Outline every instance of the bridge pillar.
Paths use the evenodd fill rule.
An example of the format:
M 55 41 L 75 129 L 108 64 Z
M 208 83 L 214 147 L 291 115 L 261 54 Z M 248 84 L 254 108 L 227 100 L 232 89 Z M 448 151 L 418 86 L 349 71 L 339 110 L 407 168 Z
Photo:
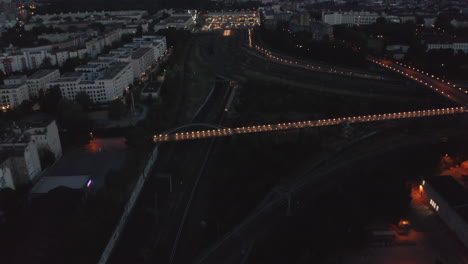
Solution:
M 346 138 L 350 138 L 352 134 L 353 128 L 352 129 L 351 125 L 349 121 L 344 121 L 342 122 L 342 126 L 343 136 Z

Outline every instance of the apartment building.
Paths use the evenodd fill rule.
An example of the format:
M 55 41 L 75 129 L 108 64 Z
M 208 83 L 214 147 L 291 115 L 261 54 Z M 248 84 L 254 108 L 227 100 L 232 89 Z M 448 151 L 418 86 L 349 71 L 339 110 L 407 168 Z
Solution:
M 29 100 L 29 94 L 28 89 L 26 84 L 14 84 L 10 85 L 6 84 L 4 85 L 0 85 L 0 106 L 3 110 L 13 108 L 19 105 L 25 100 Z
M 3 142 L 0 146 L 0 171 L 2 171 L 0 177 L 0 188 L 10 188 L 15 189 L 19 186 L 30 184 L 41 174 L 41 166 L 38 152 L 34 142 L 21 138 L 12 142 Z
M 26 79 L 27 86 L 29 91 L 29 95 L 31 98 L 34 97 L 38 97 L 39 95 L 39 91 L 42 90 L 45 92 L 48 88 L 46 84 L 49 82 L 54 80 L 60 78 L 60 74 L 59 70 L 55 69 L 45 69 L 37 71 Z
M 134 75 L 135 78 L 139 78 L 154 62 L 155 60 L 154 53 L 154 49 L 152 48 L 139 48 L 137 51 L 132 54 L 132 64 Z
M 84 43 L 75 39 L 60 43 L 51 45 L 47 45 L 29 48 L 15 49 L 14 47 L 10 47 L 6 52 L 0 53 L 0 70 L 6 73 L 20 72 L 24 71 L 37 69 L 46 59 L 50 61 L 51 65 L 55 65 L 62 66 L 65 61 L 70 58 L 83 58 L 87 54 L 93 58 L 98 56 L 103 50 L 104 46 L 109 46 L 113 43 L 121 40 L 122 34 L 122 29 L 118 29 L 97 37 L 92 37 Z
M 54 155 L 57 160 L 62 156 L 62 148 L 57 125 L 55 120 L 51 119 L 42 119 L 44 120 L 32 121 L 20 121 L 15 125 L 14 129 L 15 133 L 23 136 L 34 144 L 38 150 L 43 149 L 47 149 L 51 151 Z
M 70 100 L 74 100 L 78 92 L 86 92 L 90 97 L 94 103 L 107 103 L 122 96 L 124 91 L 133 81 L 133 71 L 132 64 L 128 62 L 116 62 L 101 60 L 88 65 L 77 67 L 76 72 L 64 74 L 61 78 L 52 81 L 47 84 L 49 88 L 54 87 L 60 87 L 63 97 Z
M 196 16 L 183 13 L 185 14 L 174 14 L 158 23 L 154 26 L 154 31 L 156 32 L 162 29 L 172 28 L 181 29 L 191 29 L 195 22 Z
M 468 53 L 468 42 L 431 42 L 433 43 L 428 42 L 427 44 L 426 42 L 427 47 L 426 51 L 432 50 L 445 49 L 450 49 L 454 51 L 454 52 L 458 52 L 460 50 L 464 52 L 464 53 Z
M 167 50 L 166 36 L 143 36 L 140 38 L 135 38 L 133 39 L 133 43 L 140 45 L 140 47 L 152 47 L 154 50 L 154 57 L 156 60 L 162 57 L 166 54 Z
M 385 17 L 385 14 L 381 14 L 373 12 L 356 12 L 353 11 L 349 12 L 322 12 L 322 21 L 330 25 L 346 24 L 363 25 L 374 24 L 379 17 Z

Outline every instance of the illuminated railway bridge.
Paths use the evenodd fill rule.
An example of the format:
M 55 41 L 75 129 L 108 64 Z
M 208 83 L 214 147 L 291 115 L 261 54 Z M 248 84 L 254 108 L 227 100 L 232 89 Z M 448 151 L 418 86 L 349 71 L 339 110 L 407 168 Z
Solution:
M 283 123 L 241 127 L 233 128 L 222 128 L 211 126 L 212 130 L 202 130 L 174 133 L 177 129 L 173 130 L 170 132 L 157 135 L 154 135 L 153 140 L 157 143 L 161 142 L 176 141 L 190 140 L 230 136 L 244 134 L 257 133 L 273 131 L 281 131 L 295 129 L 318 127 L 339 125 L 345 123 L 354 123 L 373 122 L 378 121 L 427 117 L 464 113 L 468 111 L 463 107 L 455 107 L 453 108 L 448 108 L 425 110 L 382 114 L 358 116 L 307 121 Z

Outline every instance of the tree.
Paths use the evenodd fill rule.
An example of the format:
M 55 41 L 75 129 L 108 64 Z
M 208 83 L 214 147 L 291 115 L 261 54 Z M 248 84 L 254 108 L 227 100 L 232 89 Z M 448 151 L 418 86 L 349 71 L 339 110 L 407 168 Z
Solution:
M 387 21 L 384 17 L 380 17 L 376 19 L 376 24 L 386 24 L 387 22 Z
M 93 102 L 92 101 L 90 97 L 86 92 L 82 91 L 80 92 L 78 92 L 75 97 L 75 101 L 80 105 L 81 105 L 84 110 L 89 110 L 89 109 Z
M 55 156 L 53 152 L 48 148 L 41 148 L 38 150 L 40 161 L 40 162 L 42 169 L 44 169 L 48 167 L 54 163 L 55 161 Z
M 101 32 L 104 32 L 105 30 L 105 25 L 101 24 L 103 23 L 93 22 L 95 23 L 91 23 L 89 26 L 90 28 L 98 30 Z
M 69 58 L 64 62 L 62 67 L 61 70 L 62 74 L 64 72 L 70 72 L 74 71 L 75 67 L 85 64 L 89 61 L 90 58 L 88 57 L 84 57 L 86 58 Z
M 55 113 L 57 112 L 57 108 L 59 103 L 62 98 L 60 87 L 58 85 L 52 87 L 44 92 L 39 91 L 39 97 L 41 110 L 42 110 L 49 113 Z
M 135 37 L 142 37 L 143 33 L 143 30 L 141 24 L 139 25 L 138 26 L 136 30 Z
M 59 102 L 58 108 L 58 114 L 57 112 L 58 120 L 63 128 L 67 130 L 72 141 L 86 141 L 88 138 L 88 134 L 92 127 L 92 121 L 89 119 L 87 114 L 79 104 L 70 100 L 64 99 Z
M 45 57 L 43 61 L 40 65 L 39 67 L 42 68 L 51 68 L 52 66 L 51 61 L 49 57 Z
M 5 73 L 1 70 L 0 71 L 0 82 L 3 83 L 3 81 L 6 77 Z
M 31 100 L 25 100 L 18 106 L 17 106 L 15 110 L 20 112 L 21 113 L 25 115 L 32 113 L 32 108 L 34 104 Z
M 115 99 L 117 100 L 112 101 L 109 106 L 109 113 L 108 111 L 109 117 L 113 120 L 120 120 L 125 113 L 126 112 L 126 108 L 122 101 L 119 99 Z
M 150 144 L 152 139 L 148 136 L 149 134 L 145 129 L 139 126 L 138 126 L 133 129 L 131 129 L 126 137 L 127 144 L 130 146 L 134 147 L 138 150 L 142 150 L 147 148 L 152 145 Z

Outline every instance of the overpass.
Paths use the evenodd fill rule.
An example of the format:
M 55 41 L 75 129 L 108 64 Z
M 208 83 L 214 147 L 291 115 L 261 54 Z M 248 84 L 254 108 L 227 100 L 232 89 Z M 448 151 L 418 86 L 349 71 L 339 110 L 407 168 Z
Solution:
M 269 124 L 232 128 L 219 128 L 208 130 L 198 130 L 186 132 L 174 133 L 164 133 L 153 136 L 153 141 L 156 143 L 175 141 L 183 141 L 209 138 L 222 137 L 245 134 L 262 133 L 276 131 L 282 131 L 307 128 L 331 126 L 354 123 L 360 123 L 391 120 L 417 118 L 448 115 L 455 114 L 460 114 L 468 111 L 464 107 L 455 107 L 451 108 L 446 108 L 425 110 L 404 112 L 400 112 L 384 114 L 368 115 L 348 117 L 324 119 L 311 121 L 288 122 L 288 123 Z M 210 126 L 210 128 L 216 128 L 211 126 Z
M 398 62 L 394 62 L 389 60 L 376 58 L 372 57 L 368 57 L 367 60 L 380 66 L 401 74 L 405 77 L 424 85 L 460 105 L 465 106 L 468 102 L 468 89 L 460 87 L 443 78 L 408 65 Z M 337 75 L 370 79 L 384 80 L 386 77 L 366 72 L 361 72 L 351 69 L 340 67 L 307 62 L 288 57 L 271 51 L 254 43 L 252 29 L 249 29 L 248 34 L 248 47 L 272 61 L 285 65 L 312 71 Z
M 379 59 L 369 57 L 368 60 L 382 67 L 386 68 L 402 75 L 407 78 L 426 86 L 427 87 L 453 101 L 460 105 L 465 106 L 468 102 L 468 90 L 458 86 L 442 78 L 429 73 L 411 66 L 398 62 L 393 62 L 389 60 Z

